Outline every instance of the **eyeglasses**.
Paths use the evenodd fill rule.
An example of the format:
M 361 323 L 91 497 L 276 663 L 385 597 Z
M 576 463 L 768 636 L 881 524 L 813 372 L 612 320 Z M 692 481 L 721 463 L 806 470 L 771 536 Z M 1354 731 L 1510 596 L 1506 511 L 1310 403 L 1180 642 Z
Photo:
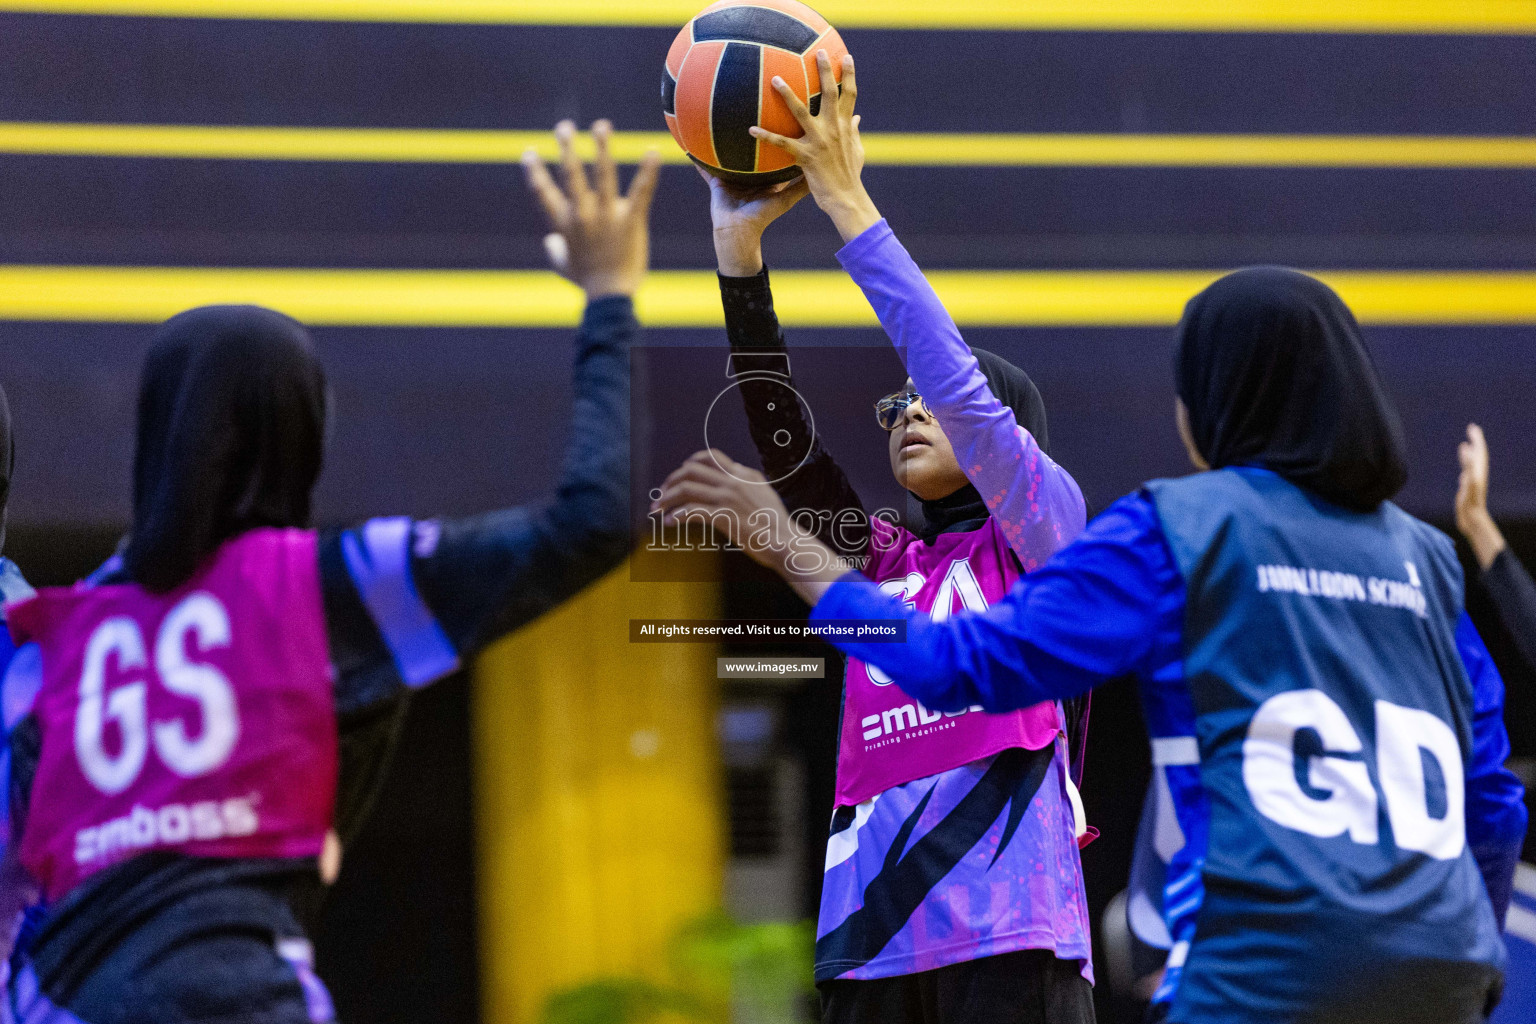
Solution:
M 893 431 L 902 421 L 908 408 L 914 404 L 922 405 L 922 397 L 914 391 L 904 390 L 883 397 L 874 404 L 877 420 L 881 427 L 888 432 Z M 932 414 L 924 405 L 924 410 L 931 418 Z

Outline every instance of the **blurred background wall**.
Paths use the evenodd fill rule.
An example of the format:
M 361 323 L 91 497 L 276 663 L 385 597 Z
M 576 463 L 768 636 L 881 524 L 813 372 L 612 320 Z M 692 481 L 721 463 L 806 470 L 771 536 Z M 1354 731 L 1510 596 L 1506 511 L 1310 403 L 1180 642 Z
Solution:
M 657 85 L 665 48 L 694 5 L 665 0 L 0 0 L 0 374 L 18 422 L 10 554 L 42 581 L 70 580 L 107 554 L 126 521 L 136 372 L 155 320 L 199 301 L 261 300 L 314 323 L 339 413 L 318 503 L 326 522 L 383 513 L 454 514 L 529 500 L 553 483 L 565 430 L 575 295 L 539 270 L 541 224 L 514 160 L 559 118 L 613 118 L 631 155 L 653 142 L 669 157 L 654 214 L 656 285 L 642 306 L 653 344 L 722 348 L 705 189 L 662 131 Z M 831 0 L 819 5 L 858 56 L 871 193 L 921 265 L 940 272 L 969 339 L 1026 366 L 1047 398 L 1055 453 L 1098 509 L 1144 479 L 1185 469 L 1171 419 L 1169 330 L 1183 299 L 1222 269 L 1274 261 L 1329 273 L 1357 308 L 1407 423 L 1414 461 L 1405 506 L 1448 525 L 1458 437 L 1468 419 L 1485 425 L 1494 451 L 1494 506 L 1518 551 L 1536 557 L 1536 412 L 1536 14 L 1527 3 L 1215 0 L 936 4 L 914 0 Z M 321 935 L 322 967 L 349 1022 L 515 1020 L 553 983 L 639 967 L 661 928 L 725 894 L 742 917 L 812 917 L 830 800 L 836 685 L 716 689 L 698 650 L 625 647 L 622 632 L 638 592 L 620 578 L 487 659 L 475 684 L 455 679 L 421 696 L 375 818 L 350 854 Z M 1095 912 L 1122 886 L 1147 769 L 1144 736 L 1130 689 L 1111 686 L 1096 701 L 1086 800 L 1104 837 L 1084 854 Z M 838 276 L 831 225 L 807 202 L 769 234 L 770 266 L 816 273 L 778 287 L 792 346 L 887 344 Z M 658 606 L 797 616 L 804 606 L 742 565 L 722 588 L 669 589 Z M 1516 755 L 1536 756 L 1536 685 L 1474 589 L 1468 599 L 1508 678 Z M 561 870 L 635 897 L 562 917 Z M 561 751 L 549 742 L 584 707 L 602 723 Z M 889 388 L 848 394 L 853 409 Z

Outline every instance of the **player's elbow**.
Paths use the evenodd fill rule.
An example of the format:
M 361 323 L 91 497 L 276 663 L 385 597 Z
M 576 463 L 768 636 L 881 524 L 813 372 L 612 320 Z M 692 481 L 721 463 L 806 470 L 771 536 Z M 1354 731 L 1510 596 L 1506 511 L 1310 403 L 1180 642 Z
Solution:
M 632 546 L 633 536 L 628 517 L 627 503 L 621 496 L 604 491 L 596 494 L 562 495 L 548 511 L 546 522 L 551 546 L 563 552 L 567 559 L 583 566 L 585 575 L 600 575 L 615 567 L 627 557 Z
M 621 516 L 586 525 L 575 539 L 593 563 L 601 566 L 601 571 L 607 571 L 622 562 L 628 555 L 632 546 L 632 535 L 625 518 Z

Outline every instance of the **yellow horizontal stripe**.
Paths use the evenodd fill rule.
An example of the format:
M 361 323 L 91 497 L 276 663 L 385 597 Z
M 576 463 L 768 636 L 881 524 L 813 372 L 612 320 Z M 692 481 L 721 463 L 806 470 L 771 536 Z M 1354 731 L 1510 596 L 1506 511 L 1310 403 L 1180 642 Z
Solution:
M 316 326 L 506 327 L 557 327 L 575 324 L 582 303 L 576 289 L 541 271 L 458 271 L 77 267 L 0 265 L 0 320 L 158 322 L 185 308 L 211 303 L 248 302 L 272 306 Z M 1186 300 L 1220 273 L 1216 271 L 938 271 L 928 275 L 956 320 L 964 326 L 1158 326 L 1174 324 Z M 1536 272 L 1343 271 L 1322 273 L 1366 323 L 1407 325 L 1536 324 Z M 776 308 L 785 324 L 801 327 L 864 327 L 876 324 L 863 295 L 843 273 L 824 271 L 784 271 L 775 273 Z M 704 271 L 653 272 L 637 301 L 642 322 L 654 327 L 717 327 L 723 323 L 715 274 Z
M 879 28 L 1440 33 L 1523 33 L 1536 31 L 1536 6 L 1526 0 L 1123 0 L 967 0 L 963 3 L 940 3 L 933 0 L 818 0 L 812 5 L 840 28 Z M 255 19 L 506 24 L 679 26 L 706 5 L 704 0 L 0 0 L 0 11 L 78 14 Z
M 865 136 L 868 162 L 888 166 L 1198 166 L 1471 168 L 1476 167 L 1536 168 L 1536 138 L 1435 136 L 1087 134 L 971 134 L 871 133 Z M 513 163 L 531 146 L 552 160 L 557 152 L 550 132 L 521 130 L 449 130 L 0 122 L 0 153 L 69 156 L 308 161 L 353 161 L 451 163 Z M 667 132 L 616 132 L 613 145 L 617 159 L 632 164 L 648 149 L 656 148 L 668 163 L 685 164 L 688 160 Z

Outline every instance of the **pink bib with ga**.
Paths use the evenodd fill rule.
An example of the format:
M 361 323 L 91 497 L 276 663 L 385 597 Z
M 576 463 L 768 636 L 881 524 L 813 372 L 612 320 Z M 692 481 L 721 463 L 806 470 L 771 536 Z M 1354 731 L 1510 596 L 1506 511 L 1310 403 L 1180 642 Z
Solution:
M 879 670 L 850 656 L 847 665 L 835 801 L 840 806 L 857 805 L 895 786 L 943 772 L 1012 748 L 1040 749 L 1050 744 L 1062 727 L 1057 706 L 1049 702 L 995 716 L 976 708 L 949 714 L 930 711 L 908 696 Z M 1001 598 L 1022 573 L 995 520 L 989 518 L 978 530 L 937 535 L 931 544 L 879 519 L 872 519 L 871 560 L 863 572 L 887 593 L 940 621 L 961 610 L 982 611 Z
M 331 668 L 320 591 L 315 533 L 259 528 L 228 542 L 187 583 L 162 595 L 132 585 L 46 589 L 6 610 L 17 643 L 36 642 L 41 648 L 42 682 L 34 708 L 41 731 L 41 757 L 33 785 L 19 853 L 52 902 L 101 869 L 152 849 L 219 858 L 317 857 L 331 822 L 337 774 L 337 740 Z

